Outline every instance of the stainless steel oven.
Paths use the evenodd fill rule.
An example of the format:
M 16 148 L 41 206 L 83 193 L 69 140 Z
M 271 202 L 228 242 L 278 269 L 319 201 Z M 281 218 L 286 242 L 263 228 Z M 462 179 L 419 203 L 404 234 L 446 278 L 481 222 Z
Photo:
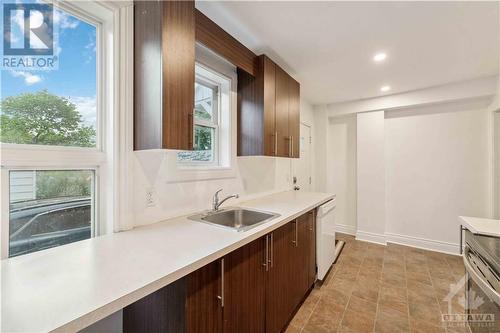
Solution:
M 482 235 L 476 235 L 465 229 L 465 247 L 463 256 L 466 273 L 465 299 L 467 323 L 472 333 L 492 332 L 499 333 L 500 327 L 500 238 L 496 238 Z

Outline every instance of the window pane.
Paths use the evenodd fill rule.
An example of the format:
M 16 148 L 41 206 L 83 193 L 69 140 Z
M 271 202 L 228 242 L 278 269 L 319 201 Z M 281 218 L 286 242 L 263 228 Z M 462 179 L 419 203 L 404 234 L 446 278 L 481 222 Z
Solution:
M 66 12 L 53 8 L 54 31 L 57 36 L 52 43 L 54 57 L 58 66 L 50 67 L 29 67 L 17 65 L 2 69 L 0 97 L 0 142 L 22 144 L 88 147 L 96 147 L 97 136 L 96 77 L 96 43 L 97 31 L 96 27 Z M 25 30 L 15 26 L 23 24 L 24 20 L 13 20 L 12 38 L 23 40 L 21 33 Z
M 194 143 L 194 151 L 188 152 L 178 152 L 178 161 L 191 161 L 208 162 L 212 162 L 214 158 L 215 128 L 208 127 L 204 126 L 196 125 L 194 127 L 195 134 Z
M 203 120 L 213 122 L 215 121 L 213 111 L 216 105 L 217 88 L 206 85 L 199 82 L 195 82 L 195 119 L 199 120 Z
M 10 171 L 10 200 L 9 223 L 9 256 L 11 257 L 90 238 L 92 233 L 94 171 L 90 170 L 26 171 Z

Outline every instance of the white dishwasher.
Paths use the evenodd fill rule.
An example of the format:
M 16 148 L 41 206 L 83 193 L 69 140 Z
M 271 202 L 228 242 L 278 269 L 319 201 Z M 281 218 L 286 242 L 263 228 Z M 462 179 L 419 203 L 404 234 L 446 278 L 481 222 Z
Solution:
M 335 216 L 336 200 L 335 198 L 320 206 L 317 210 L 316 229 L 317 245 L 316 243 L 317 251 L 318 280 L 323 280 L 336 258 L 335 233 Z

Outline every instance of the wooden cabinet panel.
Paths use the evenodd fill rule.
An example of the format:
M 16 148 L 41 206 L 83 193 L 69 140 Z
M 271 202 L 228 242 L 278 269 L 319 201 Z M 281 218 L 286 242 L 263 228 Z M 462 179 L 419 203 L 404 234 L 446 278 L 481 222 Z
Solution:
M 275 78 L 276 72 L 276 66 L 268 57 L 262 56 L 260 58 L 261 64 L 259 65 L 263 67 L 262 89 L 263 93 L 264 127 L 263 135 L 264 147 L 264 155 L 269 156 L 273 156 L 277 155 L 276 119 L 276 106 L 275 108 L 276 90 Z
M 290 140 L 290 145 L 291 149 L 290 156 L 294 158 L 300 158 L 300 84 L 291 77 L 289 77 L 289 117 L 288 121 Z
M 308 279 L 309 281 L 309 242 L 310 244 L 309 223 L 308 214 L 304 214 L 296 219 L 294 223 L 296 230 L 296 241 L 292 259 L 295 270 L 295 274 L 292 276 L 293 282 L 294 303 L 297 307 L 301 301 L 303 297 L 307 292 L 309 288 Z
M 135 16 L 134 33 L 134 70 L 135 74 L 134 93 L 134 149 L 172 149 L 193 150 L 193 128 L 195 45 L 195 16 L 194 1 L 136 1 L 134 5 Z
M 221 260 L 217 260 L 197 270 L 186 277 L 186 333 L 220 333 L 222 328 L 222 309 L 219 297 L 221 290 Z
M 265 304 L 266 274 L 265 263 L 266 257 L 265 248 L 266 250 L 265 236 L 229 254 L 224 257 L 224 306 L 223 311 L 224 325 L 223 332 L 230 333 L 236 332 L 241 333 L 265 332 Z
M 186 294 L 186 280 L 182 278 L 128 306 L 123 309 L 123 333 L 130 333 L 143 332 L 154 333 L 177 333 L 185 331 L 185 316 L 184 305 Z
M 313 211 L 308 212 L 308 224 L 309 222 L 308 231 L 308 242 L 307 246 L 308 250 L 308 287 L 312 287 L 316 280 L 316 273 L 317 275 L 316 268 L 316 210 L 311 210 Z
M 277 144 L 277 156 L 284 157 L 290 157 L 291 149 L 290 144 L 289 121 L 289 77 L 287 73 L 278 66 L 276 66 L 275 85 L 275 102 L 276 122 Z
M 195 69 L 195 28 L 194 1 L 163 1 L 163 40 L 162 45 L 163 59 L 162 63 L 163 77 L 163 114 L 162 125 L 163 129 L 162 148 L 172 149 L 193 150 L 193 124 Z
M 295 233 L 295 228 L 293 223 L 289 223 L 270 233 L 270 256 L 271 262 L 267 278 L 266 305 L 266 333 L 280 333 L 289 320 L 294 309 L 295 305 L 295 299 L 291 290 L 293 287 L 292 277 L 295 273 L 293 265 L 293 261 Z
M 242 69 L 238 69 L 238 141 L 237 143 L 239 156 L 265 155 L 274 157 L 276 144 L 275 135 L 275 64 L 267 57 L 263 55 L 257 58 L 257 76 L 252 76 Z

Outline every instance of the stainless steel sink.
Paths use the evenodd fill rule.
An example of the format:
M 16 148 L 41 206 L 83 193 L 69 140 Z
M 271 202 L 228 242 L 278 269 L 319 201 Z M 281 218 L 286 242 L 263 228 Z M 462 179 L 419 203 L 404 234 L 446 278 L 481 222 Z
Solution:
M 281 215 L 278 214 L 242 208 L 227 208 L 214 212 L 212 211 L 187 217 L 190 219 L 195 221 L 202 222 L 238 231 L 246 231 L 261 224 L 269 221 Z

